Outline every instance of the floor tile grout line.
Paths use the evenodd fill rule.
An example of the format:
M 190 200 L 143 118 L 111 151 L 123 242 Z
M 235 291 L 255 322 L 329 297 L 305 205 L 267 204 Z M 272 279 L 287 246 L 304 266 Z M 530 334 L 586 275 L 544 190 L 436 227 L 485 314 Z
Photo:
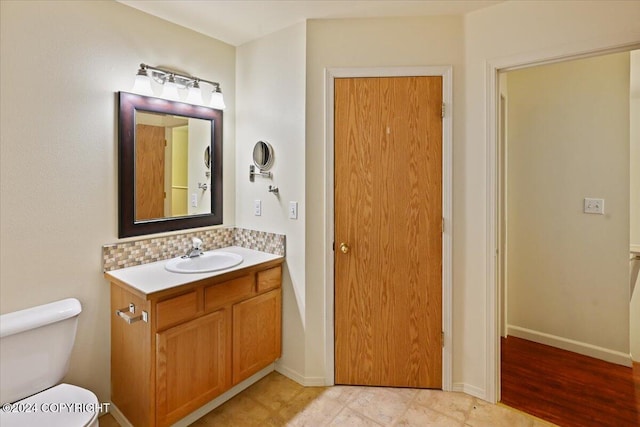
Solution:
M 395 421 L 392 425 L 395 426 L 406 414 L 414 401 L 416 400 L 419 393 L 419 390 L 414 393 L 414 394 L 412 398 L 408 401 L 404 410 L 400 416 Z
M 347 405 L 343 409 L 348 409 L 354 412 L 368 420 L 374 423 L 375 425 L 384 426 L 384 425 L 363 413 L 362 412 L 350 407 Z M 343 410 L 339 411 L 342 412 L 342 411 Z
M 341 403 L 341 406 L 340 410 L 323 425 L 326 425 L 327 426 L 331 424 L 344 409 L 347 408 L 348 404 L 346 403 L 342 403 L 339 400 L 331 398 L 332 399 L 336 401 Z
M 424 407 L 438 414 L 442 415 L 451 420 L 462 423 L 464 425 L 466 425 L 470 414 L 476 401 L 476 398 L 470 396 L 472 400 L 469 408 L 462 412 L 464 416 L 463 421 L 451 416 L 449 413 L 443 411 L 428 404 L 420 404 L 419 402 L 415 402 L 416 406 Z M 418 399 L 420 392 L 424 390 L 437 392 L 445 394 L 446 396 L 450 396 L 457 392 L 450 392 L 439 389 L 416 389 L 417 391 L 415 395 L 411 400 L 411 403 Z M 408 405 L 407 410 L 410 409 Z
M 472 411 L 477 408 L 478 399 L 475 397 L 471 396 L 471 404 L 467 410 L 464 415 L 465 415 L 463 422 L 464 425 L 467 425 L 471 415 Z
M 365 386 L 358 392 L 360 393 L 365 390 L 370 389 L 380 389 L 389 391 L 398 394 L 400 394 L 395 392 L 398 390 L 409 390 L 413 391 L 413 396 L 405 403 L 405 407 L 403 411 L 400 416 L 396 420 L 392 420 L 393 426 L 397 423 L 407 411 L 411 403 L 416 397 L 418 395 L 419 389 L 413 388 L 408 388 L 400 387 L 402 388 L 394 387 L 387 387 L 383 386 L 377 387 L 369 387 Z M 361 411 L 349 406 L 349 403 L 347 403 L 347 407 L 352 410 L 377 424 L 381 424 L 379 422 L 369 417 Z M 355 397 L 350 400 L 355 401 Z
M 291 420 L 287 420 L 285 416 L 280 414 L 280 410 L 282 410 L 283 406 L 277 409 L 272 409 L 271 407 L 264 404 L 258 400 L 251 397 L 249 398 L 254 401 L 259 403 L 268 410 L 272 418 L 277 418 L 282 420 L 283 422 L 287 423 Z M 294 401 L 298 397 L 304 392 L 304 387 L 296 383 L 296 386 L 299 386 L 293 397 L 288 401 Z M 280 384 L 276 387 L 280 388 Z M 265 377 L 265 379 L 267 378 L 269 377 Z
M 248 400 L 249 400 L 255 404 L 262 407 L 262 408 L 266 409 L 267 413 L 270 414 L 272 413 L 272 409 L 258 400 L 254 398 L 251 396 L 246 396 Z M 265 420 L 269 418 L 268 416 Z

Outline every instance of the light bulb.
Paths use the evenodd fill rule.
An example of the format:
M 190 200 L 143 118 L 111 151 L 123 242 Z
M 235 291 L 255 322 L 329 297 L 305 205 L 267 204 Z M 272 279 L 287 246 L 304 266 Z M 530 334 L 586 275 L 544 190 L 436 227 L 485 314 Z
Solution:
M 197 81 L 195 81 L 193 85 L 194 86 L 189 87 L 188 93 L 186 101 L 188 103 L 196 105 L 202 105 L 203 102 L 202 97 L 201 90 Z
M 147 74 L 146 70 L 140 69 L 136 75 L 132 91 L 134 93 L 147 96 L 153 96 L 153 91 L 152 91 L 150 78 Z
M 175 101 L 179 101 L 179 97 L 177 84 L 175 82 L 173 75 L 170 75 L 168 79 L 165 83 L 163 88 L 162 97 L 169 100 Z
M 210 107 L 215 109 L 224 110 L 226 107 L 224 103 L 223 96 L 222 92 L 217 91 L 213 91 L 211 95 L 211 98 Z

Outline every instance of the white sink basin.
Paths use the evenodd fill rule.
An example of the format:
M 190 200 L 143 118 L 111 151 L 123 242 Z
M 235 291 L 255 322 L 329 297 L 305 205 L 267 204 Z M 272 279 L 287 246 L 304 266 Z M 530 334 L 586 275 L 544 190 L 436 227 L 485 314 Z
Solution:
M 209 251 L 197 257 L 191 258 L 184 258 L 180 257 L 169 260 L 165 265 L 165 269 L 171 272 L 182 273 L 203 273 L 216 271 L 226 269 L 238 265 L 243 261 L 243 257 L 237 254 L 221 251 Z

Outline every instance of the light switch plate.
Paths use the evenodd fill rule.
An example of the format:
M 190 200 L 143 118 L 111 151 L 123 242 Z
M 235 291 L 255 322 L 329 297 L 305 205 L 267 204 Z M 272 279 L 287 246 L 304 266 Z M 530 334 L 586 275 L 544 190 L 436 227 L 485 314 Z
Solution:
M 289 219 L 297 219 L 298 217 L 298 203 L 294 201 L 290 201 L 289 204 Z
M 261 206 L 261 200 L 254 200 L 254 215 L 257 216 L 261 216 L 262 211 Z
M 594 198 L 584 198 L 584 213 L 594 214 L 598 214 L 603 215 L 604 213 L 604 199 Z

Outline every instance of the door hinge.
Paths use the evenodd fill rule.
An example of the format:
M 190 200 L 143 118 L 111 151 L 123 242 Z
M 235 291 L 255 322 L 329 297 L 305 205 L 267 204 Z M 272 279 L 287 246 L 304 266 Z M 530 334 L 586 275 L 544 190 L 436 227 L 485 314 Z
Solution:
M 441 108 L 441 118 L 444 118 L 445 116 L 446 109 L 445 104 L 443 101 Z
M 441 345 L 443 349 L 445 345 L 445 335 L 443 330 L 441 333 Z
M 335 251 L 335 240 L 332 244 L 332 250 Z
M 441 224 L 441 232 L 444 233 L 445 229 L 445 220 L 443 216 Z

